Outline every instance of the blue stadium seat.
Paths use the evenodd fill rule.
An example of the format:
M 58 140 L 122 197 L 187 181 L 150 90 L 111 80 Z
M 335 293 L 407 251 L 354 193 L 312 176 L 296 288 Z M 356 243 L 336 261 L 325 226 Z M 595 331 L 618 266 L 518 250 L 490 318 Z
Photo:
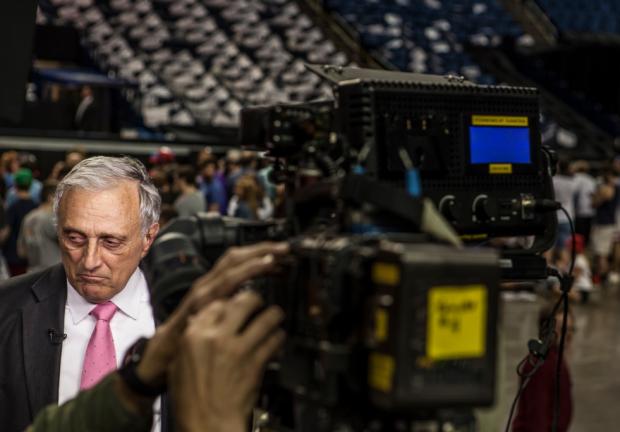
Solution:
M 493 82 L 493 77 L 482 74 L 479 68 L 469 67 L 474 63 L 462 49 L 465 43 L 488 45 L 498 43 L 502 37 L 516 38 L 522 34 L 520 28 L 503 9 L 497 0 L 453 0 L 449 1 L 431 0 L 421 1 L 399 0 L 326 0 L 325 4 L 329 9 L 338 13 L 353 27 L 360 33 L 362 42 L 367 48 L 378 52 L 400 69 L 421 72 L 446 73 L 460 73 L 475 81 Z M 403 48 L 396 49 L 397 41 Z
M 616 0 L 538 0 L 538 3 L 545 12 L 562 31 L 586 33 L 617 33 L 619 28 L 618 21 L 620 18 L 620 1 Z

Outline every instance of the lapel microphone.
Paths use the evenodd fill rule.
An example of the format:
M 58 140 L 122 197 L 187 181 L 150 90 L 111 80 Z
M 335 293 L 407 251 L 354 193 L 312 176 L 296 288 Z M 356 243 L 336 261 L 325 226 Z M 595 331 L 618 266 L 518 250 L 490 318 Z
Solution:
M 52 345 L 60 345 L 67 338 L 67 334 L 65 333 L 60 333 L 56 331 L 58 330 L 51 328 L 50 327 L 47 331 L 48 336 Z

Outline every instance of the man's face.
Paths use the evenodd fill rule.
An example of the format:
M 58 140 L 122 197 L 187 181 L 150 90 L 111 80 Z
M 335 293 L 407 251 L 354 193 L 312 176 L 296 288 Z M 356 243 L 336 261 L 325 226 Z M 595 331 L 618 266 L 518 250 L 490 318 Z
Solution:
M 76 188 L 65 193 L 60 203 L 58 218 L 58 233 L 62 256 L 62 261 L 69 281 L 81 296 L 91 303 L 105 302 L 122 290 L 142 259 L 146 254 L 159 228 L 157 224 L 153 224 L 146 234 L 142 234 L 139 207 L 138 183 L 122 180 L 116 187 L 107 190 L 93 191 Z

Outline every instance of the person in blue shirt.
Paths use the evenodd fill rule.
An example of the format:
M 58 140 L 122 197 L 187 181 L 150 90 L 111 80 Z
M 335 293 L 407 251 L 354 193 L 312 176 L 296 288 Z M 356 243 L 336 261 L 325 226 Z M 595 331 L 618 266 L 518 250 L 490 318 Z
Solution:
M 217 212 L 223 215 L 226 214 L 228 203 L 228 199 L 226 190 L 226 186 L 221 177 L 217 175 L 217 160 L 213 159 L 209 159 L 201 163 L 200 170 L 200 175 L 198 178 L 198 182 L 199 188 L 205 196 L 208 212 Z
M 28 191 L 32 200 L 38 205 L 40 204 L 41 200 L 42 183 L 37 179 L 35 174 L 38 172 L 37 163 L 37 159 L 32 153 L 19 153 L 10 165 L 12 169 L 5 171 L 4 178 L 7 189 L 7 193 L 5 201 L 5 207 L 7 208 L 19 200 L 17 188 L 15 181 L 15 175 L 20 168 L 29 169 L 33 175 L 29 191 Z
M 6 213 L 7 224 L 9 228 L 9 232 L 7 240 L 2 249 L 5 258 L 10 272 L 10 276 L 15 276 L 25 273 L 28 262 L 17 254 L 17 241 L 23 220 L 29 212 L 35 209 L 37 205 L 30 195 L 29 191 L 33 180 L 31 170 L 26 168 L 20 168 L 14 175 L 14 180 L 17 193 L 16 200 L 7 206 Z

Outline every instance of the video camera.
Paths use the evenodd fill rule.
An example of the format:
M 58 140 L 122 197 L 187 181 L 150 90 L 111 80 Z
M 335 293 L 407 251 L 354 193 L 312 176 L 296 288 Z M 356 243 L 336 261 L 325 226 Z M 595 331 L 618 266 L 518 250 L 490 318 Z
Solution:
M 421 190 L 424 197 L 429 198 L 467 244 L 486 244 L 496 238 L 522 236 L 534 237 L 530 248 L 504 251 L 502 261 L 503 279 L 540 279 L 546 277 L 546 263 L 541 254 L 553 246 L 557 224 L 555 208 L 544 206 L 554 197 L 552 179 L 556 164 L 555 155 L 541 145 L 539 125 L 539 105 L 537 88 L 476 85 L 456 76 L 438 76 L 325 66 L 308 66 L 335 86 L 335 100 L 306 104 L 280 105 L 242 110 L 242 144 L 266 150 L 274 157 L 286 159 L 288 169 L 292 171 L 313 159 L 323 176 L 329 175 L 334 166 L 326 166 L 326 161 L 337 161 L 338 167 L 350 173 L 363 168 L 364 177 L 393 185 L 393 191 L 407 187 Z M 364 186 L 365 201 L 376 199 Z M 419 185 L 411 185 L 412 172 L 419 180 Z
M 551 197 L 551 157 L 540 148 L 536 91 L 528 88 L 478 86 L 457 78 L 327 67 L 311 67 L 334 84 L 335 100 L 306 104 L 251 108 L 242 111 L 241 143 L 265 150 L 274 158 L 273 181 L 286 184 L 288 200 L 284 219 L 265 222 L 197 215 L 173 221 L 162 230 L 145 261 L 156 318 L 161 321 L 169 315 L 196 278 L 205 273 L 228 247 L 266 240 L 289 240 L 292 258 L 282 273 L 253 283 L 270 304 L 280 304 L 286 316 L 283 326 L 288 335 L 283 356 L 274 363 L 263 390 L 262 405 L 269 415 L 263 430 L 326 431 L 398 430 L 419 420 L 448 417 L 457 431 L 471 430 L 471 416 L 447 415 L 450 410 L 492 405 L 495 387 L 497 308 L 500 278 L 510 276 L 525 262 L 521 256 L 534 263 L 532 272 L 523 267 L 521 279 L 540 273 L 538 251 L 554 239 L 555 214 L 538 212 L 543 202 Z M 460 243 L 511 235 L 536 236 L 535 247 L 499 258 L 495 250 L 478 247 L 463 249 Z

